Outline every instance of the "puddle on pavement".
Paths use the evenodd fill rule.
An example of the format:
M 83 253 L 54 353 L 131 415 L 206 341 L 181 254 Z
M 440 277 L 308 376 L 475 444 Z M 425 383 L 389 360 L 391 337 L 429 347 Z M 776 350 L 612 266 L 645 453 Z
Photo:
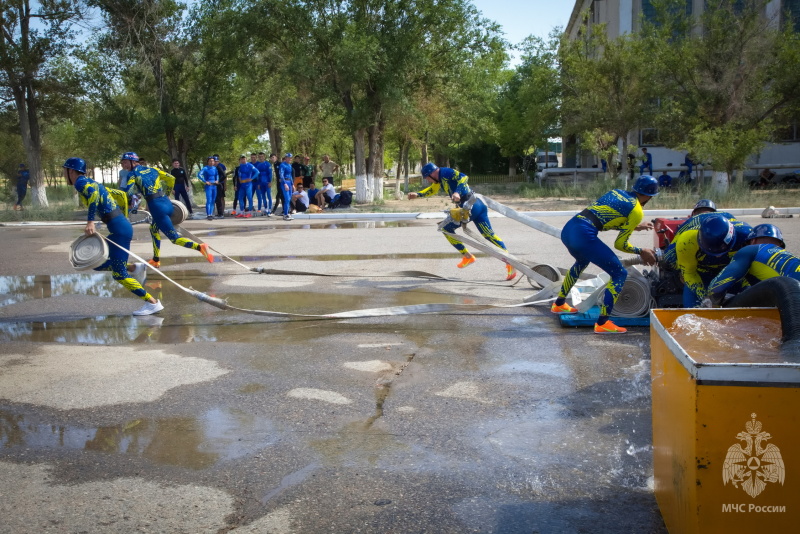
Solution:
M 268 230 L 305 229 L 370 229 L 431 226 L 431 223 L 414 220 L 376 221 L 349 221 L 300 224 L 295 223 L 274 223 L 260 224 L 269 220 L 260 218 L 255 220 L 242 221 L 242 225 L 230 226 L 208 231 L 202 235 L 209 237 L 257 232 Z M 196 233 L 202 233 L 199 229 Z M 250 222 L 255 224 L 248 224 Z
M 257 342 L 270 340 L 282 330 L 291 330 L 284 319 L 247 315 L 236 312 L 222 312 L 212 307 L 203 305 L 193 314 L 171 315 L 169 308 L 159 316 L 99 316 L 77 320 L 37 322 L 0 322 L 0 341 L 52 342 L 97 344 L 156 343 L 176 344 L 190 342 Z M 314 315 L 359 309 L 434 303 L 472 303 L 473 299 L 456 295 L 419 291 L 376 291 L 371 294 L 334 294 L 309 291 L 287 291 L 283 292 L 212 295 L 226 298 L 231 305 L 239 308 Z M 132 298 L 129 292 L 113 281 L 108 273 L 87 273 L 53 276 L 0 277 L 0 301 L 4 305 L 77 293 L 109 298 Z M 186 303 L 185 293 L 154 274 L 145 284 L 146 289 L 155 297 L 166 302 Z M 178 282 L 207 294 L 215 278 L 199 270 L 169 271 L 169 276 Z
M 197 418 L 187 417 L 177 417 L 160 419 L 135 419 L 119 425 L 99 427 L 85 427 L 38 421 L 33 417 L 0 409 L 0 449 L 52 450 L 56 449 L 83 450 L 111 454 L 119 454 L 144 458 L 156 464 L 178 466 L 193 469 L 205 469 L 218 463 L 242 457 L 260 450 L 277 442 L 279 437 L 270 421 L 238 410 L 226 408 L 213 408 Z

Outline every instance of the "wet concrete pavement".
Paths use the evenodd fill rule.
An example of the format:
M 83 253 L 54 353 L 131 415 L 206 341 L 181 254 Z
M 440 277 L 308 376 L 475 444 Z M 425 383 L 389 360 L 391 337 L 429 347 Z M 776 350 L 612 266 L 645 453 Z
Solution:
M 150 274 L 146 287 L 167 306 L 159 316 L 131 317 L 140 303 L 104 273 L 75 273 L 67 262 L 67 248 L 81 228 L 0 228 L 0 243 L 7 252 L 0 264 L 0 521 L 0 532 L 344 532 L 665 533 L 652 491 L 648 330 L 640 327 L 614 338 L 595 336 L 587 330 L 562 329 L 545 306 L 336 321 L 278 319 L 222 311 L 196 300 L 157 275 Z M 304 229 L 301 221 L 189 221 L 186 228 L 247 266 L 344 275 L 340 277 L 258 275 L 225 260 L 209 265 L 195 252 L 163 243 L 163 272 L 178 282 L 245 308 L 304 313 L 321 313 L 419 303 L 517 303 L 533 291 L 525 281 L 512 287 L 502 281 L 503 265 L 486 256 L 462 272 L 454 267 L 459 258 L 435 228 L 435 221 Z M 503 218 L 492 221 L 512 252 L 525 259 L 567 267 L 571 262 L 558 241 Z M 373 275 L 413 269 L 464 280 L 449 282 Z M 137 226 L 133 251 L 149 259 L 149 239 L 144 226 Z M 800 238 L 800 225 L 782 224 L 790 246 Z M 640 233 L 635 243 L 648 245 L 653 237 Z

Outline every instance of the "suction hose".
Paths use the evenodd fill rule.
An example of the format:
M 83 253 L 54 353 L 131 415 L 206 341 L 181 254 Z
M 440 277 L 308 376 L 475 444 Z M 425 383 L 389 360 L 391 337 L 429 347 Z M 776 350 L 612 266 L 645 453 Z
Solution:
M 796 361 L 800 361 L 800 281 L 787 277 L 774 277 L 762 281 L 738 294 L 725 303 L 723 307 L 729 308 L 736 307 L 776 307 L 780 314 L 783 336 L 782 341 L 781 354 Z

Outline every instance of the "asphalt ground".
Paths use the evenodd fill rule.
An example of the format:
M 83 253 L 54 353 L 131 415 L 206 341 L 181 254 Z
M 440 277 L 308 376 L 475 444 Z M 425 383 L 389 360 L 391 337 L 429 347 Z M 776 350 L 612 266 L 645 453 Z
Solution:
M 74 272 L 67 260 L 68 245 L 82 233 L 82 226 L 0 228 L 0 509 L 0 532 L 332 532 L 665 533 L 653 494 L 648 329 L 635 327 L 623 336 L 596 336 L 588 329 L 563 329 L 545 306 L 343 320 L 287 320 L 219 310 L 190 296 L 153 272 L 145 286 L 166 305 L 158 316 L 135 318 L 129 314 L 142 304 L 104 273 Z M 503 283 L 504 265 L 485 255 L 465 270 L 455 268 L 460 257 L 436 230 L 436 220 L 388 222 L 281 221 L 263 218 L 246 220 L 187 221 L 186 228 L 242 264 L 294 271 L 294 275 L 258 275 L 226 260 L 208 264 L 198 253 L 163 242 L 163 272 L 175 281 L 243 308 L 300 313 L 319 313 L 423 303 L 514 304 L 534 292 L 527 282 Z M 567 268 L 572 261 L 559 241 L 502 217 L 491 221 L 512 252 L 522 259 Z M 797 219 L 778 219 L 789 249 L 800 250 L 800 224 Z M 380 276 L 400 270 L 419 270 L 460 280 L 453 282 Z M 149 259 L 151 250 L 146 226 L 138 225 L 131 250 Z M 641 231 L 633 243 L 649 247 L 653 235 Z M 567 217 L 547 217 L 546 222 L 561 227 Z M 765 221 L 755 217 L 742 217 L 753 225 Z

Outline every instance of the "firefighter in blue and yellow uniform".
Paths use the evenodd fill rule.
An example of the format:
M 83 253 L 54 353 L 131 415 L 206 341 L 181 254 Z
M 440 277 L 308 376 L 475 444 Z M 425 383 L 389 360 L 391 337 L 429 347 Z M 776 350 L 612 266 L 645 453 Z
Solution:
M 591 262 L 611 276 L 600 307 L 600 314 L 593 331 L 600 334 L 627 332 L 625 328 L 619 327 L 609 320 L 609 316 L 627 277 L 627 272 L 614 252 L 598 238 L 599 232 L 605 230 L 620 230 L 614 245 L 617 250 L 640 255 L 646 266 L 656 263 L 655 251 L 632 246 L 628 241 L 633 231 L 652 229 L 652 223 L 640 224 L 643 217 L 642 206 L 658 193 L 658 182 L 653 176 L 643 175 L 638 178 L 631 191 L 613 190 L 601 196 L 598 200 L 568 221 L 562 231 L 561 238 L 570 253 L 576 260 L 565 277 L 559 296 L 550 309 L 555 314 L 577 313 L 577 309 L 566 304 L 566 297 L 580 275 Z
M 209 262 L 213 263 L 213 255 L 209 252 L 207 244 L 199 244 L 180 236 L 173 226 L 170 217 L 174 208 L 168 196 L 163 192 L 158 171 L 138 164 L 139 158 L 134 152 L 127 152 L 121 156 L 121 166 L 129 172 L 127 182 L 123 190 L 130 195 L 135 192 L 131 190 L 135 186 L 145 197 L 152 219 L 150 230 L 153 246 L 153 259 L 147 262 L 156 267 L 160 267 L 160 246 L 161 242 L 159 232 L 163 232 L 171 242 L 179 246 L 199 251 Z
M 432 163 L 428 163 L 421 169 L 422 177 L 427 180 L 430 186 L 416 193 L 408 193 L 408 199 L 435 195 L 441 188 L 459 207 L 469 209 L 469 220 L 475 224 L 484 238 L 502 250 L 508 250 L 500 237 L 495 234 L 488 219 L 488 210 L 486 206 L 481 200 L 474 196 L 468 184 L 468 176 L 453 169 L 444 167 L 440 168 Z M 466 248 L 462 242 L 446 234 L 446 238 L 463 256 L 457 268 L 463 268 L 475 262 L 475 258 Z M 513 280 L 517 274 L 512 265 L 506 263 L 506 280 Z M 443 230 L 453 234 L 461 225 L 457 222 L 452 222 L 444 226 Z
M 785 250 L 785 243 L 780 229 L 770 224 L 761 224 L 753 228 L 748 237 L 746 246 L 737 251 L 730 262 L 709 284 L 709 298 L 713 304 L 720 304 L 726 293 L 735 288 L 746 278 L 752 281 L 760 281 L 779 276 L 784 276 L 800 280 L 800 258 Z
M 681 225 L 673 240 L 664 253 L 662 264 L 667 268 L 679 270 L 684 285 L 683 296 L 683 306 L 687 308 L 696 307 L 708 296 L 708 287 L 711 282 L 730 261 L 733 254 L 744 246 L 752 229 L 750 225 L 727 214 L 717 213 L 702 213 L 693 217 Z
M 132 226 L 104 186 L 85 176 L 86 166 L 84 159 L 74 157 L 66 160 L 63 166 L 65 177 L 70 185 L 73 185 L 88 207 L 87 224 L 84 231 L 86 235 L 92 235 L 96 233 L 94 218 L 98 216 L 107 226 L 110 233 L 107 240 L 120 246 L 109 245 L 109 260 L 93 270 L 100 271 L 111 271 L 115 280 L 146 303 L 132 314 L 137 315 L 149 315 L 163 310 L 163 305 L 143 288 L 141 283 L 144 279 L 146 268 L 144 264 L 128 265 L 128 252 L 121 248 L 129 249 L 133 234 Z

